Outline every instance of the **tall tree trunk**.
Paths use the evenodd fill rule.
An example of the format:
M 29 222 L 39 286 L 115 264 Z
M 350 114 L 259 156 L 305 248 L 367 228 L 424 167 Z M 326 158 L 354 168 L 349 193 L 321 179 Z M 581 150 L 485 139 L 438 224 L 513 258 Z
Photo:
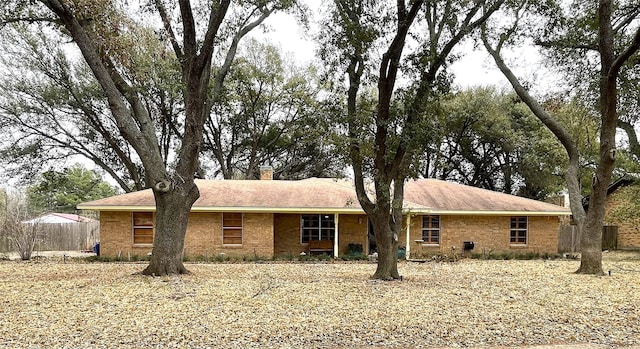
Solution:
M 581 274 L 600 275 L 604 274 L 602 267 L 602 224 L 598 225 L 596 216 L 587 214 L 587 217 L 591 216 L 593 218 L 587 220 L 583 229 L 580 240 L 581 256 L 581 261 L 580 266 L 576 273 Z
M 400 277 L 397 267 L 397 255 L 398 247 L 397 234 L 395 240 L 393 230 L 391 226 L 394 222 L 390 220 L 391 216 L 387 213 L 381 212 L 370 216 L 376 238 L 378 257 L 377 267 L 375 272 L 372 276 L 372 279 L 389 280 L 399 279 Z
M 199 191 L 193 180 L 187 181 L 182 185 L 176 187 L 166 192 L 154 188 L 154 193 L 156 204 L 156 219 L 155 226 L 156 232 L 163 232 L 155 234 L 153 251 L 149 265 L 142 272 L 142 274 L 156 276 L 176 274 L 184 274 L 189 273 L 183 264 L 183 258 L 184 240 L 191 207 L 199 195 Z
M 573 154 L 567 149 L 569 156 L 569 164 L 566 170 L 564 177 L 567 184 L 570 206 L 575 224 L 578 230 L 578 236 L 581 236 L 584 229 L 586 217 L 586 213 L 583 206 L 582 201 L 583 196 L 582 196 L 580 180 L 580 172 L 579 157 L 577 153 Z
M 611 176 L 615 161 L 615 135 L 617 124 L 617 94 L 616 83 L 617 75 L 611 71 L 615 58 L 613 38 L 614 34 L 611 22 L 612 6 L 611 0 L 600 0 L 598 11 L 598 26 L 600 60 L 601 64 L 600 75 L 600 110 L 602 122 L 600 136 L 600 160 L 593 177 L 591 194 L 584 231 L 581 236 L 581 263 L 577 273 L 599 275 L 604 274 L 602 268 L 602 232 L 603 220 L 606 202 L 607 189 L 611 182 Z
M 519 80 L 502 59 L 500 50 L 504 41 L 509 37 L 505 36 L 497 45 L 497 48 L 493 49 L 483 30 L 482 39 L 485 47 L 494 60 L 497 66 L 508 80 L 516 93 L 529 108 L 534 115 L 548 128 L 561 143 L 566 151 L 569 161 L 565 174 L 565 178 L 567 185 L 571 210 L 578 229 L 578 233 L 582 239 L 586 218 L 586 214 L 582 204 L 582 197 L 580 181 L 580 154 L 576 143 L 565 127 L 556 119 L 546 111 L 520 82 Z
M 575 272 L 580 274 L 603 275 L 602 262 L 602 233 L 603 221 L 607 197 L 607 189 L 611 182 L 611 177 L 614 164 L 614 157 L 609 155 L 609 150 L 614 148 L 610 145 L 615 143 L 615 128 L 609 132 L 605 132 L 603 123 L 603 132 L 601 136 L 601 158 L 593 178 L 593 185 L 589 203 L 589 207 L 580 240 L 581 244 L 581 263 L 579 269 Z M 608 154 L 602 154 L 604 150 Z

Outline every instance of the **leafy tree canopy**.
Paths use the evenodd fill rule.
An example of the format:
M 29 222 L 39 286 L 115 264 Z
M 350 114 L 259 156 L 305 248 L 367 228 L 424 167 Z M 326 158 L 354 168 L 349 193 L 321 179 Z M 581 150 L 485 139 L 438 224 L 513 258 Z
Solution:
M 452 94 L 443 101 L 436 127 L 438 131 L 436 137 L 429 141 L 427 150 L 421 159 L 420 172 L 422 176 L 450 180 L 469 185 L 523 196 L 536 199 L 541 199 L 562 189 L 561 174 L 565 160 L 560 145 L 553 136 L 515 95 L 502 93 L 492 88 L 481 87 Z
M 27 199 L 33 213 L 41 213 L 51 211 L 65 213 L 71 213 L 76 211 L 76 205 L 80 203 L 115 195 L 118 191 L 108 183 L 103 180 L 101 175 L 95 171 L 87 169 L 79 164 L 77 164 L 71 167 L 65 168 L 61 171 L 51 170 L 44 172 L 41 176 L 40 181 L 36 184 L 27 188 Z
M 222 94 L 211 109 L 211 114 L 205 125 L 204 144 L 205 158 L 215 160 L 211 165 L 214 175 L 226 178 L 243 179 L 259 178 L 259 166 L 268 164 L 274 167 L 274 177 L 278 179 L 295 179 L 313 177 L 331 177 L 340 176 L 345 166 L 343 162 L 335 160 L 334 149 L 329 141 L 333 125 L 318 97 L 321 89 L 314 66 L 300 66 L 287 59 L 281 50 L 272 44 L 249 40 L 232 66 Z

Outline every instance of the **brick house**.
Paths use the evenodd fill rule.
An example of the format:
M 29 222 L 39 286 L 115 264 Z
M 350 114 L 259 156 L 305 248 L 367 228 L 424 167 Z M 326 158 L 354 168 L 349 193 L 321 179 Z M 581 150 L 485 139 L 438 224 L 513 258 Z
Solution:
M 629 177 L 623 177 L 613 182 L 608 189 L 607 196 L 607 202 L 605 209 L 604 226 L 617 226 L 617 249 L 640 249 L 640 218 L 637 214 L 638 210 L 638 205 L 637 198 L 640 191 L 638 179 Z M 584 201 L 588 203 L 588 196 Z M 584 208 L 588 209 L 588 206 Z
M 350 246 L 360 245 L 366 254 L 375 251 L 375 238 L 369 230 L 368 221 L 358 202 L 352 182 L 346 180 L 312 178 L 298 181 L 264 180 L 196 180 L 201 196 L 193 205 L 185 239 L 185 255 L 192 257 L 223 254 L 231 257 L 252 256 L 271 257 L 313 252 L 317 249 L 338 256 L 348 254 Z M 524 252 L 557 253 L 559 217 L 571 214 L 568 209 L 555 205 L 463 185 L 431 179 L 408 180 L 405 187 L 403 230 L 398 244 L 406 249 L 407 258 L 428 254 L 460 251 L 472 241 L 475 252 Z M 154 230 L 155 206 L 153 193 L 149 189 L 80 204 L 78 209 L 100 211 L 100 229 L 101 253 L 105 256 L 128 255 L 147 255 L 152 249 Z

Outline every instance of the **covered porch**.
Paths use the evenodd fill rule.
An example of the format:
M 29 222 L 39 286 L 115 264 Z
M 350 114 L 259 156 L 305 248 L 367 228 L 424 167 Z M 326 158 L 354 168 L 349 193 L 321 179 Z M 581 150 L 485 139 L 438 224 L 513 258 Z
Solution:
M 369 254 L 375 251 L 375 239 L 366 215 L 362 213 L 349 213 L 333 212 L 313 213 L 306 212 L 302 213 L 274 213 L 274 255 L 279 256 L 296 256 L 302 253 L 309 254 L 320 254 L 324 253 L 333 257 L 337 257 L 349 254 L 351 245 L 360 245 L 364 254 Z M 406 237 L 411 236 L 408 231 L 411 224 L 407 224 L 411 218 L 406 215 L 403 219 L 403 230 L 399 237 L 399 245 L 407 249 L 407 257 L 411 246 Z

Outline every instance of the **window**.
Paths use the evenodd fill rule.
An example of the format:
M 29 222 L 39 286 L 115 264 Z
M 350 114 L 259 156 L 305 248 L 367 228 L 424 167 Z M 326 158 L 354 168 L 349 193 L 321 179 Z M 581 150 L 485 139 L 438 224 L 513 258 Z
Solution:
M 334 215 L 301 215 L 301 239 L 302 243 L 307 243 L 312 240 L 333 240 L 334 238 L 335 226 Z
M 422 230 L 422 239 L 425 243 L 430 244 L 439 244 L 440 240 L 440 216 L 434 215 L 423 215 Z
M 516 244 L 523 245 L 527 244 L 528 226 L 528 219 L 524 215 L 519 217 L 511 217 L 510 234 L 510 244 Z
M 242 213 L 223 213 L 223 245 L 241 245 L 243 237 L 243 218 Z
M 133 244 L 153 244 L 154 233 L 154 229 L 153 212 L 132 212 L 133 232 Z

